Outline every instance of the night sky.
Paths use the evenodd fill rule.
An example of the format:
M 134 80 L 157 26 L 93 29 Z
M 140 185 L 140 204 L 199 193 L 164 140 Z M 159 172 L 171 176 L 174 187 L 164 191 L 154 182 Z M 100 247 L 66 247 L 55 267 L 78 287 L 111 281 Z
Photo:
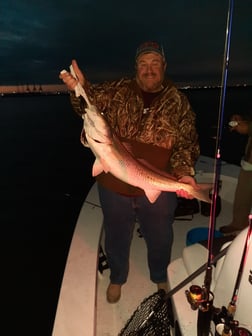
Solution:
M 93 82 L 113 79 L 123 76 L 130 76 L 134 74 L 134 64 L 135 50 L 140 43 L 149 40 L 156 40 L 162 44 L 166 53 L 168 66 L 167 73 L 175 82 L 188 83 L 188 85 L 217 85 L 221 83 L 221 75 L 223 67 L 228 10 L 229 6 L 229 0 L 157 0 L 153 1 L 145 0 L 129 0 L 125 1 L 111 0 L 38 0 L 34 1 L 26 0 L 1 0 L 0 13 L 0 43 L 1 47 L 0 60 L 0 85 L 16 85 L 28 83 L 53 84 L 61 83 L 57 76 L 63 68 L 68 69 L 71 59 L 75 58 L 88 78 Z M 231 30 L 230 59 L 228 70 L 228 82 L 234 84 L 252 84 L 252 0 L 234 0 L 233 18 Z

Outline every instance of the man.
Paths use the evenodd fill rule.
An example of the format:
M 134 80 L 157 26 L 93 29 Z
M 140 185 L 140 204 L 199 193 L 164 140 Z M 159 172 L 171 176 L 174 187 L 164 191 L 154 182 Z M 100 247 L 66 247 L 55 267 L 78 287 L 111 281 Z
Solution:
M 252 124 L 251 117 L 247 117 L 245 121 L 242 115 L 233 115 L 230 122 L 236 122 L 231 124 L 231 131 L 235 131 L 241 134 L 246 134 L 249 136 L 246 148 L 244 157 L 241 161 L 241 167 L 236 188 L 233 206 L 233 217 L 232 221 L 229 225 L 223 226 L 220 229 L 221 232 L 226 235 L 234 235 L 234 236 L 248 226 L 249 221 L 248 217 L 252 209 Z
M 198 138 L 195 127 L 195 116 L 185 95 L 178 91 L 171 81 L 165 78 L 165 72 L 167 66 L 163 50 L 158 43 L 150 41 L 139 46 L 136 53 L 136 77 L 132 79 L 122 79 L 112 82 L 92 85 L 87 81 L 77 65 L 76 61 L 71 62 L 81 84 L 85 89 L 92 104 L 96 106 L 98 110 L 104 114 L 112 129 L 137 159 L 144 160 L 160 170 L 167 171 L 183 182 L 198 187 L 194 179 L 194 165 L 199 153 Z M 129 258 L 130 248 L 136 216 L 140 224 L 140 229 L 147 245 L 150 279 L 157 284 L 157 288 L 167 290 L 167 267 L 170 261 L 173 238 L 173 231 L 172 226 L 176 204 L 176 193 L 162 192 L 155 203 L 151 204 L 146 197 L 143 190 L 122 182 L 110 174 L 101 173 L 97 178 L 99 195 L 104 217 L 105 243 L 105 249 L 111 272 L 110 277 L 110 283 L 107 290 L 107 301 L 113 304 L 120 299 L 122 286 L 127 280 L 129 269 Z M 84 112 L 85 103 L 75 96 L 73 91 L 71 97 L 73 108 L 81 116 Z M 75 79 L 68 73 L 59 75 L 72 92 L 77 83 Z M 179 191 L 177 195 L 190 198 L 184 191 Z

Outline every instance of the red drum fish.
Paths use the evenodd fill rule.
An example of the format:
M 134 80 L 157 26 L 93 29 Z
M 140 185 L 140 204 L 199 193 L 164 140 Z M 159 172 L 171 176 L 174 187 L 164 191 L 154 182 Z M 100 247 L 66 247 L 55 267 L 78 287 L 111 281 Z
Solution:
M 96 157 L 92 171 L 93 176 L 99 175 L 103 171 L 107 173 L 109 172 L 117 178 L 133 186 L 143 189 L 148 199 L 153 204 L 162 191 L 175 192 L 178 190 L 184 190 L 189 194 L 198 199 L 210 203 L 209 192 L 212 187 L 211 184 L 198 183 L 199 189 L 195 189 L 189 184 L 180 182 L 170 174 L 160 171 L 146 163 L 138 160 L 133 156 L 127 148 L 111 130 L 105 118 L 94 106 L 90 105 L 86 110 L 86 112 L 83 117 L 85 134 L 88 145 Z
M 87 104 L 86 112 L 83 116 L 84 121 L 85 141 L 81 141 L 84 145 L 90 147 L 96 158 L 92 170 L 92 175 L 96 176 L 103 172 L 109 172 L 117 178 L 128 184 L 141 188 L 150 202 L 154 203 L 162 191 L 171 192 L 175 192 L 179 190 L 183 190 L 194 197 L 205 202 L 211 203 L 209 196 L 212 185 L 203 183 L 198 184 L 199 189 L 196 189 L 189 184 L 180 182 L 170 174 L 160 171 L 146 163 L 136 159 L 127 148 L 111 130 L 105 118 L 90 102 L 82 86 L 78 82 L 75 88 L 76 96 L 82 96 L 85 100 Z M 71 65 L 70 70 L 74 78 L 78 79 Z

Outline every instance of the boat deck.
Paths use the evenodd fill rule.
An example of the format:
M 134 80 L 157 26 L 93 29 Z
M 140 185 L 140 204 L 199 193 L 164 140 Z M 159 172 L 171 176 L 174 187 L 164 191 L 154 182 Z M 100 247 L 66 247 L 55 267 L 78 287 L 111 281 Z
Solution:
M 130 272 L 127 283 L 122 288 L 122 295 L 121 300 L 117 303 L 112 305 L 106 302 L 106 290 L 109 283 L 109 270 L 105 270 L 102 276 L 98 276 L 97 287 L 97 325 L 96 323 L 97 336 L 116 336 L 124 326 L 135 310 L 144 299 L 152 294 L 156 291 L 156 285 L 149 280 L 148 268 L 146 262 L 146 248 L 143 238 L 139 238 L 137 231 L 136 229 L 131 248 Z M 183 249 L 186 245 L 186 238 L 187 232 L 196 227 L 208 227 L 209 222 L 209 218 L 205 217 L 200 214 L 196 214 L 192 221 L 175 221 L 173 226 L 174 228 L 174 243 L 172 253 L 172 261 L 180 257 Z M 224 208 L 218 218 L 217 223 L 217 228 L 222 225 L 228 224 L 231 219 L 231 204 L 224 201 L 223 208 Z
M 104 270 L 102 274 L 96 271 L 97 253 L 99 244 L 103 245 L 102 222 L 102 215 L 97 194 L 96 185 L 94 185 L 85 201 L 78 220 L 70 249 L 63 280 L 53 332 L 53 336 L 79 335 L 114 336 L 118 334 L 141 302 L 156 291 L 156 285 L 149 280 L 149 276 L 146 258 L 146 248 L 144 239 L 140 237 L 136 227 L 131 247 L 130 270 L 127 283 L 122 288 L 122 298 L 117 304 L 109 304 L 106 300 L 106 291 L 109 281 L 109 270 Z M 232 216 L 232 204 L 239 167 L 223 164 L 221 179 L 222 187 L 220 194 L 222 201 L 222 210 L 216 221 L 216 229 L 223 225 L 229 224 Z M 175 220 L 173 225 L 174 231 L 174 242 L 172 252 L 172 260 L 179 258 L 186 244 L 187 233 L 193 228 L 200 227 L 208 227 L 210 218 L 199 214 L 194 215 L 192 220 Z M 212 182 L 213 176 L 213 160 L 202 156 L 197 165 L 197 181 L 202 182 Z

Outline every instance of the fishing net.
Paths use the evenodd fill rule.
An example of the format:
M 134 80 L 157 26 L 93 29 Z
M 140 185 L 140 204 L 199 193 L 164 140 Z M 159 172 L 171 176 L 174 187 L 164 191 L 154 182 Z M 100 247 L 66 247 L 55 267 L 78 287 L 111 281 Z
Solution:
M 171 317 L 169 317 L 170 313 L 170 301 L 166 299 L 166 294 L 164 290 L 159 290 L 159 291 L 144 299 L 127 322 L 125 326 L 121 331 L 118 336 L 170 336 Z

